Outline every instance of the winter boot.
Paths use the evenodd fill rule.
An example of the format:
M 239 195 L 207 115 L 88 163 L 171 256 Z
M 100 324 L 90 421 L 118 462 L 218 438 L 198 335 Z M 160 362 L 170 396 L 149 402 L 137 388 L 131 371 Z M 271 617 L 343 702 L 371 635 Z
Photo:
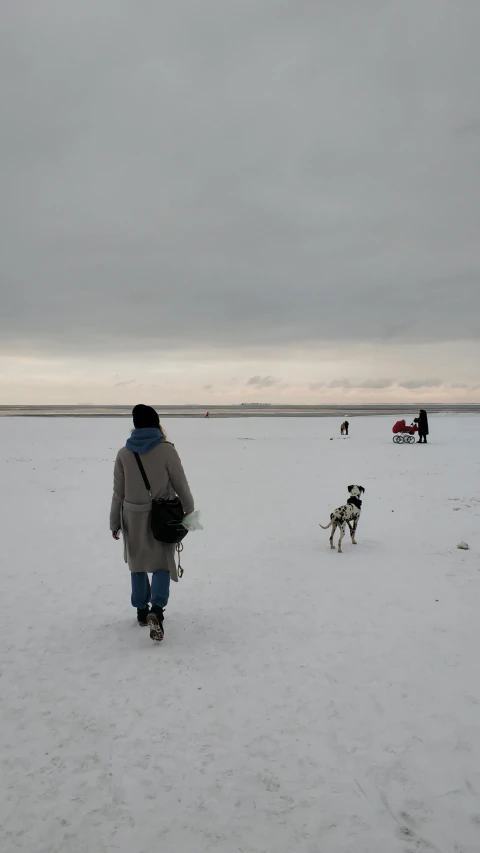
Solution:
M 157 605 L 153 605 L 150 612 L 147 617 L 147 623 L 150 628 L 150 638 L 155 641 L 158 642 L 162 641 L 164 636 L 164 630 L 163 626 L 164 616 L 163 609 Z
M 137 609 L 137 620 L 138 624 L 142 627 L 146 627 L 148 625 L 147 618 L 149 611 L 148 605 L 146 608 L 141 609 Z

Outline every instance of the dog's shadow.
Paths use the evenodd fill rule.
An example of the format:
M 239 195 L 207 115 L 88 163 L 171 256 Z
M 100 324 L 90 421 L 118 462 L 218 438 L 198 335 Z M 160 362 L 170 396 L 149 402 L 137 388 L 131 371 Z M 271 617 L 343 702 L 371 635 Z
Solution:
M 380 540 L 371 539 L 369 538 L 363 539 L 359 537 L 356 545 L 351 545 L 353 544 L 346 542 L 345 548 L 348 544 L 349 549 L 354 551 L 358 550 L 362 553 L 377 553 L 382 552 L 387 550 L 385 544 Z
M 349 554 L 354 554 L 360 556 L 367 554 L 372 554 L 383 553 L 387 551 L 385 544 L 379 540 L 358 538 L 355 545 L 348 540 L 345 537 L 342 544 L 342 550 L 339 555 L 342 556 Z M 338 552 L 337 547 L 331 549 L 327 541 L 327 547 L 321 545 L 319 549 L 323 551 L 327 550 L 333 554 Z

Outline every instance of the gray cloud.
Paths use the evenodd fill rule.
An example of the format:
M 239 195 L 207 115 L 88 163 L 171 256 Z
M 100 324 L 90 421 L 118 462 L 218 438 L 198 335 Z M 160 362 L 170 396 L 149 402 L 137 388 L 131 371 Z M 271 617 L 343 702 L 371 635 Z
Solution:
M 404 389 L 412 390 L 441 387 L 444 383 L 442 379 L 414 379 L 401 381 L 397 381 L 392 379 L 376 378 L 369 379 L 359 382 L 353 382 L 346 378 L 341 379 L 335 379 L 328 383 L 328 388 L 333 389 L 356 390 L 362 389 L 371 390 L 383 390 L 397 386 Z M 312 391 L 316 387 L 323 387 L 325 383 L 314 383 L 309 386 Z M 470 386 L 463 384 L 448 387 L 468 388 Z
M 470 121 L 468 121 L 458 126 L 455 130 L 455 134 L 460 137 L 465 136 L 478 136 L 480 133 L 480 118 L 474 118 Z
M 414 390 L 424 388 L 434 388 L 439 387 L 443 385 L 443 381 L 440 379 L 413 379 L 411 380 L 403 381 L 398 383 L 399 387 L 404 388 L 410 390 Z
M 257 388 L 267 388 L 272 387 L 279 384 L 279 380 L 271 376 L 261 376 L 257 375 L 250 378 L 247 382 L 247 386 L 253 386 Z
M 383 389 L 388 388 L 395 384 L 393 380 L 389 379 L 378 378 L 368 379 L 358 383 L 352 382 L 347 378 L 342 379 L 335 379 L 330 382 L 328 387 L 332 389 Z
M 359 387 L 367 389 L 385 389 L 390 387 L 395 384 L 392 379 L 368 379 L 361 383 Z
M 480 288 L 478 99 L 480 3 L 457 4 L 436 0 L 405 0 L 401 3 L 264 0 L 229 4 L 221 0 L 181 0 L 170 4 L 83 0 L 76 4 L 43 0 L 41 16 L 32 3 L 4 3 L 0 39 L 0 96 L 2 107 L 0 229 L 0 337 L 7 346 L 128 352 L 149 347 L 249 346 L 284 347 L 341 341 L 396 342 L 479 339 Z
M 127 380 L 119 381 L 115 383 L 115 387 L 123 387 L 134 384 L 138 381 L 135 379 L 129 379 L 131 380 Z
M 353 387 L 348 379 L 334 379 L 329 383 L 328 387 L 332 389 L 348 389 Z

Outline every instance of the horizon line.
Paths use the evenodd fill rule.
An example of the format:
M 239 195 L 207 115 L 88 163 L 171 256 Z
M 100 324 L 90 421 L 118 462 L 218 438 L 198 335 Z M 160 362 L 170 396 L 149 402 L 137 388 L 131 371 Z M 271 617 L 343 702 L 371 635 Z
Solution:
M 216 409 L 233 409 L 237 408 L 246 409 L 250 408 L 257 409 L 269 408 L 280 409 L 316 409 L 323 408 L 347 410 L 374 408 L 412 408 L 417 409 L 419 405 L 418 401 L 351 403 L 345 401 L 341 403 L 273 403 L 250 402 L 234 403 L 229 402 L 209 404 L 205 403 L 155 403 L 149 404 L 159 409 L 199 409 L 207 411 L 212 411 Z M 77 408 L 100 409 L 121 409 L 130 410 L 137 404 L 108 403 L 4 403 L 0 403 L 0 410 L 13 409 L 72 409 Z M 467 407 L 480 408 L 480 402 L 458 401 L 449 403 L 432 401 L 424 404 L 425 408 L 444 408 Z

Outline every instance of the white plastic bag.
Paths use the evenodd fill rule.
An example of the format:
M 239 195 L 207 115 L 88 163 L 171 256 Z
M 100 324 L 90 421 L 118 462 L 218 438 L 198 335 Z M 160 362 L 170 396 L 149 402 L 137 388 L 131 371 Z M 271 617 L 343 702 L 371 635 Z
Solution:
M 190 532 L 204 529 L 201 523 L 200 518 L 200 512 L 197 510 L 185 516 L 182 522 L 183 526 Z

